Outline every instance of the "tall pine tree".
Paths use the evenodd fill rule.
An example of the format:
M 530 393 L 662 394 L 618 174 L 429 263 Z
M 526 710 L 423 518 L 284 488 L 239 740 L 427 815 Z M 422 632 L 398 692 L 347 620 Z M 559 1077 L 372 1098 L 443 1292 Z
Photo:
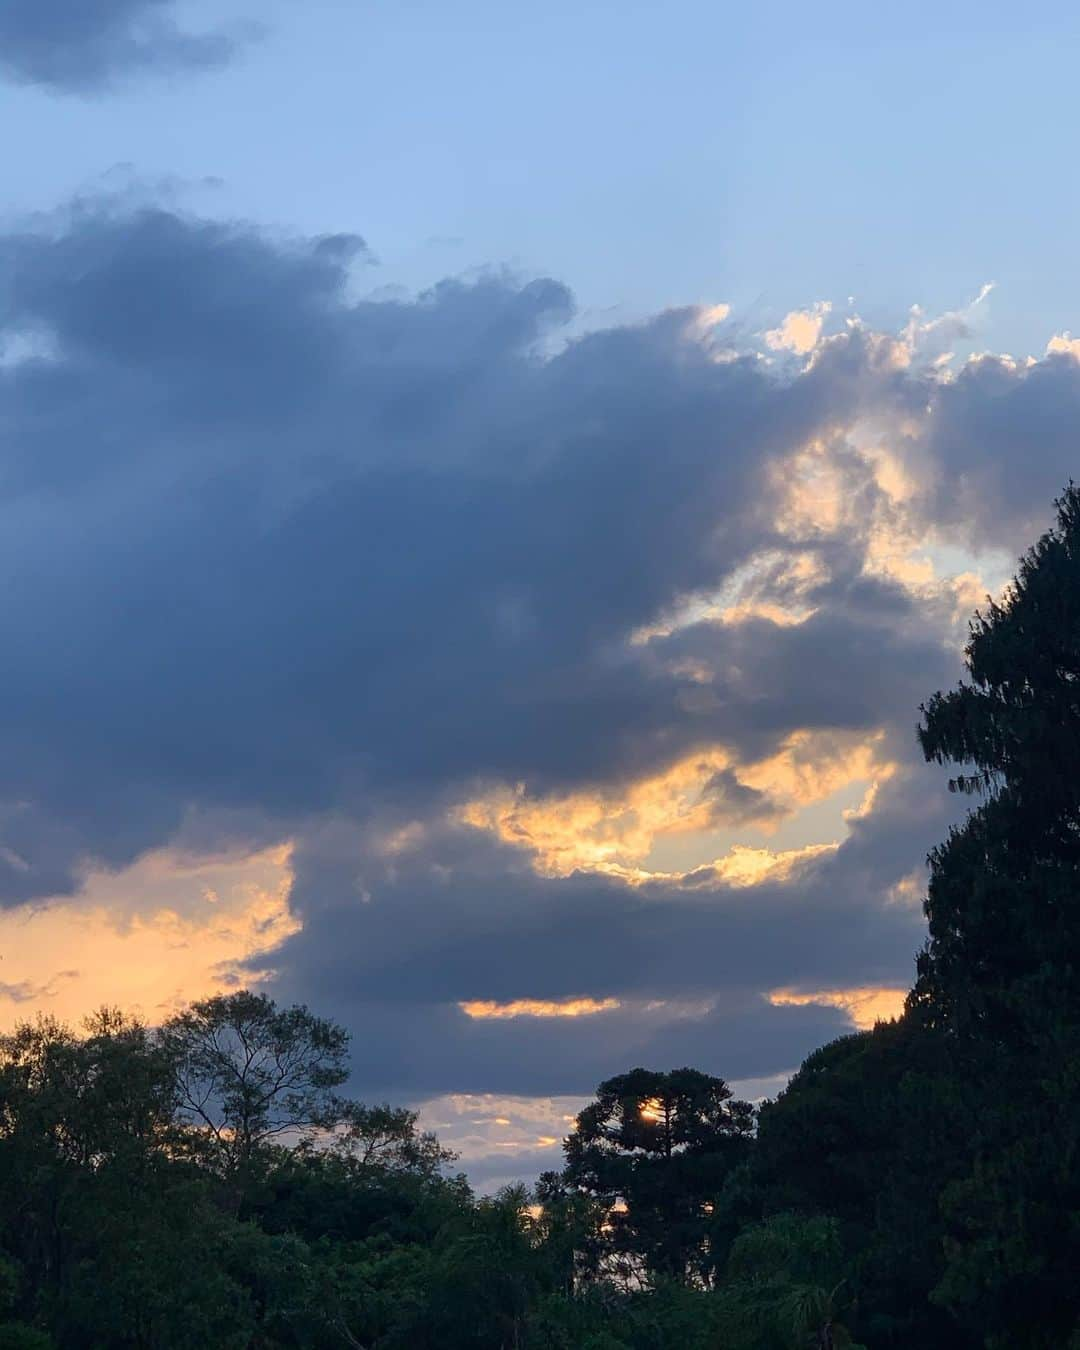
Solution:
M 969 678 L 951 692 L 936 694 L 924 708 L 919 740 L 928 759 L 960 767 L 953 788 L 980 794 L 984 800 L 930 857 L 928 946 L 921 955 L 909 1014 L 950 1042 L 956 1070 L 978 1105 L 969 1174 L 947 1186 L 942 1205 L 950 1227 L 946 1274 L 934 1295 L 985 1336 L 987 1346 L 1056 1348 L 1080 1343 L 1080 742 L 1080 491 L 1071 485 L 1057 504 L 1057 524 L 1025 555 L 1009 591 L 975 618 L 965 656 Z

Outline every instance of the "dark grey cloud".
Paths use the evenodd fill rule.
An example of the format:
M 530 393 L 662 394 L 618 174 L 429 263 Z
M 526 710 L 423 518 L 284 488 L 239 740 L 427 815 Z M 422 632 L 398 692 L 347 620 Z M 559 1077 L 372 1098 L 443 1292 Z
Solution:
M 152 73 L 162 74 L 217 67 L 229 62 L 237 50 L 237 37 L 226 33 L 189 33 L 178 27 L 174 19 L 175 0 L 0 0 L 0 75 L 60 92 L 91 94 L 130 76 Z
M 1012 555 L 1027 547 L 1049 522 L 1049 502 L 1079 470 L 1080 456 L 1080 360 L 1061 352 L 1031 364 L 989 354 L 966 365 L 953 381 L 927 385 L 930 412 L 922 433 L 907 446 L 914 470 L 928 488 L 925 509 L 929 518 L 938 522 L 947 538 L 982 550 L 1006 548 Z
M 636 1065 L 668 1069 L 688 1064 L 726 1078 L 792 1071 L 814 1048 L 851 1030 L 851 1023 L 840 1010 L 822 1006 L 773 1006 L 759 993 L 743 992 L 723 1000 L 718 1008 L 665 1020 L 656 1013 L 633 1008 L 574 1019 L 471 1020 L 455 1007 L 418 1004 L 363 1004 L 347 1010 L 353 1030 L 352 1081 L 358 1094 L 419 1101 L 441 1092 L 502 1093 L 520 1095 L 589 1095 L 603 1079 Z
M 537 875 L 527 854 L 469 830 L 436 829 L 410 852 L 380 857 L 358 828 L 337 823 L 308 838 L 297 851 L 293 899 L 304 929 L 251 967 L 277 970 L 278 989 L 286 997 L 318 995 L 320 1003 L 356 1030 L 354 1059 L 356 1082 L 399 1097 L 454 1091 L 509 1093 L 586 1093 L 616 1066 L 694 1064 L 733 1079 L 790 1071 L 815 1046 L 851 1027 L 841 1010 L 818 1005 L 772 1006 L 764 993 L 777 989 L 813 992 L 862 986 L 906 987 L 924 930 L 916 896 L 899 889 L 955 818 L 956 805 L 930 770 L 906 770 L 883 786 L 877 812 L 853 822 L 849 838 L 835 854 L 808 861 L 785 880 L 735 889 L 709 867 L 676 879 L 632 886 L 615 876 L 581 873 L 558 879 Z M 577 1018 L 470 1018 L 457 1006 L 463 1002 L 559 1001 L 583 996 L 621 1001 L 618 1010 Z
M 434 798 L 468 780 L 527 780 L 536 790 L 642 773 L 707 740 L 741 734 L 732 697 L 716 712 L 685 713 L 694 685 L 650 645 L 627 646 L 627 634 L 680 596 L 716 583 L 770 537 L 767 473 L 794 445 L 833 422 L 862 395 L 858 389 L 778 380 L 753 359 L 718 365 L 697 337 L 691 312 L 585 337 L 546 359 L 541 348 L 572 310 L 564 287 L 494 274 L 469 284 L 449 280 L 415 302 L 350 300 L 348 287 L 364 246 L 350 237 L 280 244 L 251 232 L 148 209 L 125 217 L 81 211 L 53 230 L 0 239 L 4 329 L 25 355 L 0 367 L 5 453 L 0 479 L 6 522 L 0 553 L 11 579 L 2 607 L 12 642 L 5 676 L 8 750 L 0 777 L 9 864 L 0 863 L 0 885 L 8 901 L 64 889 L 83 854 L 119 864 L 169 837 L 188 808 L 259 809 L 289 820 L 369 800 Z M 746 735 L 779 734 L 792 720 L 775 706 Z
M 710 803 L 714 820 L 718 823 L 737 824 L 777 820 L 787 813 L 783 804 L 766 792 L 740 782 L 736 770 L 729 766 L 715 772 L 706 781 L 701 790 L 701 797 Z
M 801 728 L 858 731 L 904 722 L 913 724 L 916 709 L 928 684 L 936 688 L 953 674 L 956 658 L 943 645 L 941 632 L 928 624 L 925 610 L 896 586 L 872 584 L 870 605 L 861 589 L 838 596 L 798 626 L 783 626 L 765 618 L 749 618 L 737 625 L 693 624 L 648 644 L 651 653 L 663 669 L 681 669 L 689 659 L 716 673 L 712 681 L 687 701 L 686 723 L 698 726 L 702 742 L 717 741 L 733 746 L 747 759 L 761 758 L 793 732 Z

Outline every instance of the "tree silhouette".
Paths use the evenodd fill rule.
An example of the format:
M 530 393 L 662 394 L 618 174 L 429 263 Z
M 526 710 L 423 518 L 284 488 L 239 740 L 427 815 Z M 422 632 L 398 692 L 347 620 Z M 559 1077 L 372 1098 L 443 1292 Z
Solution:
M 725 1081 L 686 1067 L 666 1073 L 638 1069 L 600 1083 L 595 1100 L 578 1115 L 575 1129 L 566 1142 L 566 1181 L 582 1192 L 608 1201 L 612 1252 L 628 1262 L 628 1274 L 638 1265 L 641 1270 L 682 1280 L 707 1281 L 714 1263 L 709 1243 L 710 1219 L 727 1176 L 746 1154 L 753 1127 L 753 1112 L 748 1103 L 736 1101 Z
M 1057 522 L 1025 556 L 1006 595 L 975 618 L 966 652 L 968 680 L 928 701 L 919 734 L 927 758 L 960 766 L 953 788 L 983 795 L 983 801 L 932 855 L 927 904 L 929 941 L 919 960 L 910 1014 L 946 1037 L 954 1056 L 954 1070 L 977 1109 L 970 1167 L 945 1190 L 948 1265 L 936 1297 L 955 1308 L 995 1346 L 1061 1347 L 1080 1326 L 1080 1091 L 1080 492 L 1071 484 L 1057 504 Z
M 233 1174 L 249 1168 L 257 1152 L 266 1144 L 290 1134 L 298 1143 L 316 1130 L 330 1128 L 338 1119 L 342 1105 L 333 1092 L 346 1078 L 347 1032 L 331 1022 L 317 1017 L 301 1006 L 280 1010 L 267 996 L 244 991 L 205 999 L 167 1021 L 161 1037 L 174 1066 L 179 1118 L 211 1141 L 224 1169 Z

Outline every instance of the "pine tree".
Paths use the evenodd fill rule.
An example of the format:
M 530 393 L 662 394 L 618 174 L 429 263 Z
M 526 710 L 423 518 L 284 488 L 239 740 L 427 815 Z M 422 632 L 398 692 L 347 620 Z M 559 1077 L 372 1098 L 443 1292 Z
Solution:
M 984 1332 L 987 1346 L 1061 1347 L 1080 1326 L 1080 1033 L 1080 492 L 1071 484 L 1057 504 L 1057 522 L 1021 560 L 1017 576 L 1004 596 L 975 617 L 965 655 L 969 679 L 925 705 L 919 735 L 927 759 L 960 766 L 953 789 L 980 794 L 984 800 L 931 856 L 928 898 L 929 941 L 918 962 L 918 980 L 909 1004 L 911 1015 L 951 1042 L 956 1069 L 978 1107 L 970 1174 L 948 1187 L 942 1203 L 951 1228 L 946 1275 L 935 1296 Z

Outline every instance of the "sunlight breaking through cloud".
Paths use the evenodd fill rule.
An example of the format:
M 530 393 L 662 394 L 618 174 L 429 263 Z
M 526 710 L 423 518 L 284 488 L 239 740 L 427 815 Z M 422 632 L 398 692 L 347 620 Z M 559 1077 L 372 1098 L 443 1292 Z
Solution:
M 517 999 L 504 1003 L 487 1000 L 475 1000 L 459 1002 L 458 1007 L 469 1017 L 475 1019 L 508 1019 L 521 1017 L 540 1018 L 573 1018 L 596 1015 L 616 1010 L 621 1007 L 620 1000 L 613 998 L 596 999 L 587 997 L 562 1000 Z
M 877 1022 L 893 1020 L 902 1014 L 907 988 L 885 987 L 858 987 L 849 989 L 808 992 L 786 989 L 771 991 L 768 997 L 773 1006 L 805 1007 L 814 1005 L 839 1008 L 849 1015 L 854 1026 L 860 1030 L 870 1030 Z
M 765 344 L 771 350 L 786 350 L 799 355 L 806 355 L 814 349 L 820 339 L 823 325 L 832 308 L 831 302 L 818 300 L 811 308 L 789 312 L 778 327 L 767 331 L 764 336 Z

